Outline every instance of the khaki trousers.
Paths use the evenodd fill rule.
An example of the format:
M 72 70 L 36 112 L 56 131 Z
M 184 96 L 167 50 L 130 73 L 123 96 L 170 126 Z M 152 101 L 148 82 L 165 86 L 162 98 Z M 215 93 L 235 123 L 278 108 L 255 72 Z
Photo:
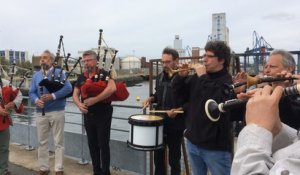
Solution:
M 64 148 L 64 131 L 65 115 L 64 111 L 54 111 L 52 112 L 47 112 L 44 117 L 43 115 L 42 117 L 42 113 L 36 113 L 36 121 L 38 140 L 38 163 L 40 170 L 45 171 L 50 170 L 49 163 L 49 157 L 48 140 L 50 133 L 51 132 L 52 132 L 55 148 L 55 168 L 54 166 L 55 171 L 63 171 L 64 167 L 63 168 Z

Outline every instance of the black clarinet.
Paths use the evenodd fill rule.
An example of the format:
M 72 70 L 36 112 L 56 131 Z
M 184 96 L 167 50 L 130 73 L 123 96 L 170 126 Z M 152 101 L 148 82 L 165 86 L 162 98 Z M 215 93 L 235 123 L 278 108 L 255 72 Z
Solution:
M 43 96 L 44 94 L 43 87 L 45 87 L 40 85 L 39 88 L 40 92 L 40 96 Z M 47 74 L 48 74 L 43 68 L 44 78 L 45 80 L 48 79 Z M 43 106 L 42 111 L 42 116 L 45 116 L 45 109 Z
M 42 97 L 44 93 L 43 92 L 43 86 L 39 86 L 40 94 Z M 42 116 L 45 116 L 45 108 L 43 106 L 42 111 Z
M 226 101 L 223 103 L 218 104 L 217 102 L 211 99 L 210 99 L 206 101 L 205 106 L 205 111 L 209 119 L 214 122 L 219 120 L 221 112 L 222 113 L 224 113 L 236 108 L 243 107 L 246 105 L 248 100 L 234 99 Z M 283 95 L 284 96 L 296 95 L 300 95 L 300 83 L 289 87 L 284 88 Z

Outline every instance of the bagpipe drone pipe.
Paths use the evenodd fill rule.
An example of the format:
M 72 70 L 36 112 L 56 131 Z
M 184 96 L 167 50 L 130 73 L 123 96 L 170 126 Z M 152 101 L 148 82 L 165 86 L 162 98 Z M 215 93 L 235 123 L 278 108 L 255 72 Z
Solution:
M 71 55 L 69 52 L 66 57 L 65 55 L 64 58 L 63 62 L 65 65 L 66 71 L 67 71 L 63 77 L 64 67 L 65 66 L 62 66 L 58 73 L 57 77 L 55 73 L 55 72 L 58 66 L 59 59 L 61 58 L 60 53 L 61 46 L 62 46 L 64 51 L 63 40 L 63 36 L 60 36 L 58 47 L 54 62 L 52 63 L 53 68 L 51 72 L 51 79 L 49 79 L 46 72 L 44 70 L 44 78 L 39 84 L 40 87 L 45 87 L 48 91 L 49 93 L 53 93 L 59 90 L 64 87 L 65 83 L 69 77 L 75 69 L 78 64 L 80 64 L 81 58 L 80 56 L 78 59 L 72 58 L 72 59 L 76 60 L 75 64 L 74 64 L 72 69 L 69 71 L 68 61 Z M 65 98 L 71 97 L 72 96 L 72 92 L 65 96 Z M 71 85 L 74 86 L 74 84 Z
M 98 48 L 97 57 L 98 65 L 97 63 L 98 71 L 96 75 L 95 75 L 93 79 L 87 79 L 85 78 L 81 81 L 85 81 L 84 82 L 81 88 L 81 95 L 83 99 L 89 98 L 90 97 L 94 97 L 101 93 L 107 86 L 108 81 L 112 78 L 112 75 L 113 67 L 116 57 L 118 51 L 114 49 L 113 55 L 108 72 L 104 70 L 105 65 L 106 61 L 106 57 L 108 50 L 106 49 L 103 57 L 102 64 L 102 69 L 99 69 L 101 43 L 102 39 L 102 34 L 103 30 L 101 28 L 98 42 Z M 129 95 L 126 85 L 124 82 L 116 82 L 116 88 L 117 90 L 111 96 L 101 102 L 108 103 L 114 101 L 123 101 L 127 99 Z M 82 76 L 85 77 L 87 76 Z

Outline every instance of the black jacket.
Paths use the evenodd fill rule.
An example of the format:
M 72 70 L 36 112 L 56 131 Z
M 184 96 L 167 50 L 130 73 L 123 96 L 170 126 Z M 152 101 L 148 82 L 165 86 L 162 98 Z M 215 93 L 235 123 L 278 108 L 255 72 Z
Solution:
M 164 71 L 158 75 L 156 79 L 155 93 L 151 95 L 154 96 L 154 102 L 158 105 L 154 108 L 157 110 L 169 110 L 169 109 L 181 107 L 182 106 L 179 105 L 184 104 L 178 100 L 180 99 L 176 99 L 175 95 L 172 93 L 174 92 L 173 87 L 173 83 L 174 77 L 170 78 L 169 79 L 168 74 L 167 75 Z M 166 113 L 165 115 L 160 114 L 156 114 L 156 115 L 163 116 L 165 120 L 164 121 L 164 129 L 165 131 L 176 130 L 183 130 L 185 129 L 184 118 L 184 114 L 177 114 L 177 116 L 173 119 L 168 117 Z
M 296 129 L 299 129 L 300 127 L 300 99 L 299 95 L 296 95 L 292 96 L 288 96 L 284 97 L 280 100 L 279 107 L 279 115 L 282 122 Z
M 227 100 L 236 98 L 230 94 L 224 92 L 224 83 L 232 84 L 232 79 L 230 74 L 224 69 L 218 72 L 205 74 L 200 77 L 199 78 L 196 74 L 188 78 L 176 77 L 174 81 L 175 94 L 179 94 L 179 98 L 183 98 L 188 97 L 187 102 L 183 105 L 186 113 L 187 122 L 185 136 L 188 140 L 194 144 L 206 149 L 214 150 L 218 150 L 231 151 L 232 145 L 231 133 L 230 112 L 221 114 L 219 121 L 215 122 L 210 121 L 206 115 L 205 110 L 205 104 L 208 99 L 213 99 L 218 103 L 223 102 Z

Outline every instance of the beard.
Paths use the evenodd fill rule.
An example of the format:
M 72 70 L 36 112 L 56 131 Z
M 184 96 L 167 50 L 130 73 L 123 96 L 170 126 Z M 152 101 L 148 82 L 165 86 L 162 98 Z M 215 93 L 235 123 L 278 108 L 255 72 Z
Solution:
M 41 63 L 41 66 L 43 70 L 49 70 L 50 68 L 50 66 L 49 65 L 45 63 Z
M 89 66 L 84 69 L 86 69 L 88 73 L 92 73 L 97 69 L 94 67 Z

